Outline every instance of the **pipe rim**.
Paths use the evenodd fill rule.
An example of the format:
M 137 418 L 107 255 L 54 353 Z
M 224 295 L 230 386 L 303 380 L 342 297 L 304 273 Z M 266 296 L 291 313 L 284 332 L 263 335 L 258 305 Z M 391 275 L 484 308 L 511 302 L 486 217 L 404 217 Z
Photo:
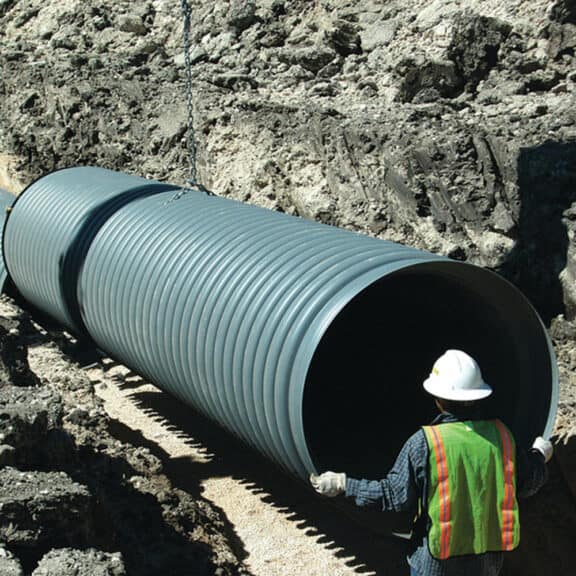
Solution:
M 318 469 L 310 451 L 305 428 L 304 415 L 304 394 L 308 373 L 311 367 L 316 350 L 332 324 L 345 308 L 349 304 L 364 291 L 382 280 L 407 271 L 435 272 L 440 275 L 447 270 L 450 278 L 461 278 L 469 274 L 478 276 L 485 275 L 488 280 L 500 285 L 501 289 L 514 296 L 520 307 L 524 307 L 530 316 L 529 321 L 539 328 L 549 359 L 549 373 L 550 399 L 542 435 L 547 438 L 552 435 L 557 414 L 559 397 L 559 373 L 554 348 L 547 329 L 535 308 L 525 295 L 508 280 L 493 271 L 470 263 L 452 260 L 445 257 L 436 256 L 432 258 L 413 258 L 408 262 L 397 262 L 376 267 L 340 289 L 324 306 L 318 313 L 312 326 L 308 330 L 295 355 L 295 367 L 290 377 L 289 394 L 290 423 L 298 445 L 302 447 L 300 469 L 294 472 L 303 479 L 310 474 L 324 471 Z

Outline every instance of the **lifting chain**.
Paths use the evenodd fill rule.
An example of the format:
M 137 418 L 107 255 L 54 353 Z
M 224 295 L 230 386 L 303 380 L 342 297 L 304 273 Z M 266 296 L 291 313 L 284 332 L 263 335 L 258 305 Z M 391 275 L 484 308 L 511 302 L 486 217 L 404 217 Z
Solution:
M 187 145 L 189 161 L 189 177 L 187 181 L 190 188 L 199 190 L 210 195 L 213 194 L 197 181 L 196 153 L 197 153 L 195 132 L 194 127 L 194 108 L 192 90 L 192 72 L 190 52 L 191 9 L 188 0 L 181 0 L 181 7 L 183 19 L 183 43 L 185 63 L 185 77 L 186 87 L 187 109 L 188 116 L 187 121 Z

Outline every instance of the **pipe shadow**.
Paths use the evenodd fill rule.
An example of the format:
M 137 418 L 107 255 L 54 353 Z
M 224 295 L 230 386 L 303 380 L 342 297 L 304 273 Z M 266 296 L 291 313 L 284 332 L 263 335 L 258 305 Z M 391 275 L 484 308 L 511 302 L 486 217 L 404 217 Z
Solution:
M 179 488 L 195 499 L 199 499 L 204 500 L 201 487 L 199 482 L 187 481 L 187 488 L 183 488 L 183 483 L 175 482 L 170 468 L 171 458 L 163 449 L 153 442 L 149 440 L 139 431 L 130 428 L 118 420 L 110 418 L 108 422 L 108 432 L 115 438 L 136 447 L 144 447 L 154 456 L 159 459 L 162 464 L 162 473 L 166 474 L 170 479 L 175 488 Z M 243 543 L 232 525 L 228 520 L 224 511 L 211 502 L 210 504 L 211 508 L 215 509 L 219 515 L 223 534 L 236 556 L 240 561 L 244 561 L 248 555 Z M 242 574 L 248 576 L 250 574 L 244 567 Z M 182 470 L 183 474 L 187 471 Z
M 520 208 L 517 230 L 517 242 L 497 272 L 517 286 L 535 306 L 547 327 L 553 318 L 566 312 L 566 304 L 559 275 L 566 266 L 570 240 L 564 218 L 575 218 L 575 214 L 567 216 L 566 212 L 576 200 L 576 142 L 557 142 L 549 141 L 538 146 L 521 149 L 517 164 Z
M 112 423 L 112 432 L 120 439 L 143 444 L 162 462 L 164 472 L 175 486 L 189 493 L 201 496 L 200 482 L 205 479 L 232 477 L 263 501 L 276 509 L 308 537 L 313 538 L 318 545 L 333 551 L 335 557 L 340 558 L 357 573 L 381 576 L 403 576 L 408 573 L 406 558 L 407 539 L 391 534 L 386 521 L 386 514 L 372 510 L 361 510 L 352 505 L 320 497 L 305 483 L 293 478 L 215 423 L 168 394 L 160 391 L 138 391 L 128 386 L 129 396 L 140 409 L 152 418 L 165 424 L 192 448 L 203 447 L 207 460 L 199 462 L 187 457 L 171 457 L 153 442 L 116 423 Z M 234 529 L 228 535 L 239 545 Z
M 113 457 L 93 447 L 82 447 L 80 464 L 66 471 L 76 481 L 87 487 L 93 499 L 93 532 L 85 547 L 94 547 L 113 552 L 120 551 L 128 574 L 138 574 L 142 576 L 154 576 L 158 574 L 168 574 L 176 576 L 186 576 L 192 572 L 201 575 L 216 574 L 218 570 L 213 546 L 200 538 L 191 539 L 185 535 L 193 530 L 210 532 L 214 528 L 210 522 L 206 525 L 194 506 L 184 498 L 179 499 L 178 507 L 168 519 L 164 504 L 153 491 L 157 489 L 152 484 L 143 489 L 133 488 L 129 479 L 137 477 L 139 473 L 123 456 Z M 224 568 L 227 574 L 250 574 L 239 566 L 230 563 Z

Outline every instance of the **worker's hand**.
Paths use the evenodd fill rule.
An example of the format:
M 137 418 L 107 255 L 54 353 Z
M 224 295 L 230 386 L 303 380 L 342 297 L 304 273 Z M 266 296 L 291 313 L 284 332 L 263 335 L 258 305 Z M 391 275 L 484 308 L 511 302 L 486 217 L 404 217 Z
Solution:
M 345 492 L 346 486 L 346 473 L 337 473 L 329 471 L 319 475 L 311 474 L 310 477 L 310 481 L 315 490 L 320 494 L 329 497 L 335 497 Z
M 542 437 L 537 437 L 533 444 L 532 449 L 537 451 L 541 453 L 546 463 L 552 458 L 553 452 L 553 446 L 551 442 L 547 440 Z

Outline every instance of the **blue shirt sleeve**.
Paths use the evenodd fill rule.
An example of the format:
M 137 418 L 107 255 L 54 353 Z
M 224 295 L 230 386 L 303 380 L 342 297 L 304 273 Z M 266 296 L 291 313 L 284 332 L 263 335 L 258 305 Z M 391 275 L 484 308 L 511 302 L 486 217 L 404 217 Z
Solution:
M 357 506 L 373 506 L 380 505 L 383 511 L 407 511 L 416 513 L 420 496 L 425 481 L 428 449 L 423 431 L 419 429 L 404 445 L 388 475 L 382 480 L 372 480 L 348 478 L 346 485 L 346 496 L 354 498 Z

